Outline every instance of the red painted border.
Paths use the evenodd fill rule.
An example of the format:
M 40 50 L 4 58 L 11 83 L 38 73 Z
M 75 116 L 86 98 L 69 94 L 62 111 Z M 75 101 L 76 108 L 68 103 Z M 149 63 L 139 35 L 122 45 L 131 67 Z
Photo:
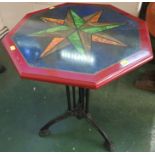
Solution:
M 48 10 L 48 8 L 41 10 L 29 13 L 10 31 L 2 41 L 17 70 L 22 78 L 26 78 L 31 79 L 43 81 L 57 83 L 59 83 L 67 85 L 71 85 L 89 88 L 95 89 L 100 87 L 106 84 L 128 72 L 138 67 L 152 59 L 153 57 L 148 31 L 145 22 L 111 5 L 103 5 L 104 6 L 111 7 L 115 10 L 130 18 L 139 23 L 140 30 L 139 33 L 141 42 L 140 43 L 142 49 L 145 49 L 147 54 L 139 59 L 124 67 L 122 67 L 120 63 L 115 64 L 95 74 L 88 74 L 78 73 L 66 71 L 51 69 L 43 69 L 30 66 L 27 63 L 17 48 L 16 49 L 15 51 L 11 51 L 9 47 L 14 44 L 13 40 L 11 38 L 12 35 L 17 31 L 20 26 L 24 24 L 27 19 L 35 13 L 36 13 Z M 67 4 L 86 5 L 94 5 L 94 4 L 78 3 L 66 3 L 55 6 L 56 7 L 62 6 Z M 137 52 L 134 57 L 141 55 Z M 126 60 L 130 60 L 133 56 L 128 57 L 130 58 L 126 58 Z M 99 4 L 95 4 L 96 5 L 103 6 Z

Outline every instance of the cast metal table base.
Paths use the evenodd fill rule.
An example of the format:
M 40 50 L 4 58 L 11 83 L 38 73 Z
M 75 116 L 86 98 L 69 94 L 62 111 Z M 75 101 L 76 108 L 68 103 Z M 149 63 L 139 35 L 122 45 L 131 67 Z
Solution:
M 99 127 L 93 119 L 90 113 L 89 112 L 89 89 L 82 88 L 78 88 L 79 90 L 78 92 L 79 94 L 77 99 L 77 92 L 76 87 L 72 87 L 72 97 L 71 95 L 71 91 L 69 86 L 66 86 L 67 101 L 68 105 L 68 110 L 63 114 L 59 116 L 54 119 L 51 120 L 40 129 L 39 135 L 42 137 L 42 136 L 46 136 L 50 134 L 49 127 L 58 122 L 69 117 L 69 116 L 73 116 L 79 119 L 85 118 L 92 126 L 96 128 L 96 129 L 101 135 L 104 139 L 104 145 L 108 151 L 113 151 L 112 146 L 112 144 L 105 132 Z

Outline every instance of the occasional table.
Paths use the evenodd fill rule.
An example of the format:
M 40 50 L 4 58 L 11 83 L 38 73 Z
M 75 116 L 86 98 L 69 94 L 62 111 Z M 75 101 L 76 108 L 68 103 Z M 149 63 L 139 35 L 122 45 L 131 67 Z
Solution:
M 112 151 L 112 144 L 105 132 L 96 124 L 89 111 L 89 103 L 90 89 L 97 89 L 120 77 L 130 71 L 153 59 L 148 31 L 145 22 L 111 5 L 106 5 L 77 3 L 64 3 L 66 4 L 59 5 L 34 12 L 27 14 L 6 36 L 3 40 L 3 43 L 20 76 L 24 78 L 43 81 L 53 83 L 63 84 L 66 88 L 67 106 L 67 110 L 61 115 L 51 120 L 40 129 L 39 136 L 45 136 L 49 134 L 49 127 L 58 122 L 71 116 L 73 116 L 79 119 L 85 118 L 92 126 L 94 126 L 104 139 L 105 141 L 104 145 L 108 150 Z

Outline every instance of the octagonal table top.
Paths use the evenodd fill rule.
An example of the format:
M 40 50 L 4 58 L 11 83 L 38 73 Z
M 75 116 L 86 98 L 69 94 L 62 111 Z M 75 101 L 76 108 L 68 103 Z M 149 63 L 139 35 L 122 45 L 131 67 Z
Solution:
M 3 43 L 7 50 L 21 77 L 49 82 L 50 82 L 89 88 L 98 88 L 117 78 L 152 59 L 153 56 L 150 43 L 149 34 L 145 22 L 113 6 L 109 5 L 65 3 L 54 7 L 41 10 L 27 14 L 6 36 L 3 40 Z

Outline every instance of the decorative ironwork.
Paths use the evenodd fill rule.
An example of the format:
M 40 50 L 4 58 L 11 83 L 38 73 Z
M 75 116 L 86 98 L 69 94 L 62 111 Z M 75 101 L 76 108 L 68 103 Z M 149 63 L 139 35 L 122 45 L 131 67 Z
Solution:
M 88 89 L 82 88 L 78 88 L 78 97 L 77 99 L 77 94 L 76 87 L 72 87 L 72 89 L 68 86 L 66 86 L 67 104 L 68 104 L 67 109 L 67 111 L 63 114 L 59 116 L 54 119 L 51 120 L 40 129 L 39 135 L 42 136 L 46 136 L 50 134 L 49 128 L 56 123 L 69 117 L 72 116 L 77 117 L 75 118 L 80 119 L 85 118 L 101 135 L 104 139 L 105 140 L 104 145 L 107 149 L 108 151 L 112 151 L 113 150 L 111 141 L 109 139 L 107 135 L 96 123 L 93 119 L 90 113 L 89 112 L 89 94 L 90 90 Z

